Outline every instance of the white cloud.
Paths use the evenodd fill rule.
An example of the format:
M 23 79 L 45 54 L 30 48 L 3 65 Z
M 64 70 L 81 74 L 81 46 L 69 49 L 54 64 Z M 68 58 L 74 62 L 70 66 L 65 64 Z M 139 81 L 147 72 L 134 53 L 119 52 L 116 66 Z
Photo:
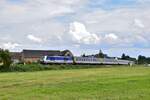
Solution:
M 3 43 L 1 47 L 1 48 L 6 49 L 15 49 L 17 47 L 21 46 L 21 45 L 17 43 L 13 43 L 9 42 L 7 43 Z
M 134 19 L 134 22 L 136 26 L 140 28 L 144 28 L 145 27 L 142 21 L 138 19 Z
M 139 35 L 135 35 L 135 42 L 138 42 L 144 43 L 145 42 L 146 44 L 147 40 L 147 39 Z M 138 40 L 139 41 L 137 41 L 137 40 Z
M 110 43 L 111 44 L 115 43 L 116 41 L 118 44 L 119 40 L 118 42 L 119 38 L 116 34 L 112 33 L 109 34 L 106 34 L 104 38 L 106 42 Z
M 42 41 L 42 39 L 31 34 L 30 34 L 26 36 L 28 37 L 27 38 L 32 41 L 39 43 L 43 42 Z
M 87 2 L 90 0 L 62 0 L 58 2 L 58 0 L 16 0 L 20 2 L 18 3 L 11 2 L 14 0 L 0 0 L 0 43 L 21 43 L 23 48 L 35 48 L 39 49 L 44 48 L 53 49 L 53 47 L 58 48 L 68 49 L 73 46 L 79 48 L 86 48 L 86 47 L 94 49 L 97 48 L 105 48 L 105 45 L 109 45 L 108 48 L 116 46 L 121 48 L 126 47 L 133 47 L 138 44 L 144 45 L 146 44 L 149 49 L 150 45 L 150 27 L 149 29 L 150 23 L 150 6 L 149 8 L 150 0 L 137 0 L 138 4 L 137 2 L 132 8 L 132 3 L 129 7 L 128 5 L 116 7 L 115 9 L 104 10 L 101 6 L 99 7 L 96 6 L 97 9 L 87 6 L 88 3 L 93 3 L 93 1 Z M 100 0 L 95 3 L 100 2 L 97 4 L 106 4 L 106 2 L 111 0 Z M 70 25 L 70 29 L 68 29 L 68 24 L 73 21 L 78 21 L 74 22 Z M 42 43 L 44 39 L 44 45 L 38 46 L 40 45 L 35 43 Z M 30 41 L 27 41 L 27 37 Z
M 128 7 L 126 8 L 122 8 L 110 10 L 105 10 L 101 9 L 95 10 L 92 12 L 84 13 L 77 16 L 76 17 L 77 19 L 75 20 L 79 20 L 83 22 L 84 22 L 90 32 L 95 33 L 96 33 L 101 36 L 104 36 L 105 39 L 100 43 L 104 43 L 103 44 L 107 43 L 111 44 L 108 46 L 111 47 L 115 44 L 116 45 L 118 45 L 118 47 L 122 47 L 126 46 L 133 47 L 138 46 L 139 43 L 139 48 L 142 43 L 144 43 L 150 44 L 150 43 L 145 42 L 143 41 L 148 41 L 150 40 L 149 35 L 150 37 L 150 27 L 149 29 L 150 24 L 149 19 L 150 21 L 150 12 L 149 8 L 137 7 L 132 8 Z M 111 33 L 115 34 L 115 36 L 113 35 L 108 35 Z M 150 45 L 145 46 L 148 47 L 150 47 Z M 137 38 L 138 35 L 138 40 Z M 142 44 L 144 45 L 146 44 Z M 112 41 L 114 42 L 111 42 Z
M 95 44 L 99 43 L 100 39 L 100 37 L 99 37 L 95 34 L 93 34 L 87 31 L 87 30 L 84 24 L 83 24 L 79 22 L 74 22 L 70 24 L 70 28 L 69 33 L 72 38 L 72 40 L 78 43 L 79 43 L 83 44 L 81 43 L 86 44 Z
M 106 39 L 111 40 L 117 40 L 118 38 L 118 36 L 112 33 L 108 34 L 106 34 L 105 37 Z
M 141 30 L 149 31 L 150 33 L 150 29 L 147 27 L 150 25 L 149 21 L 150 19 L 149 14 L 150 16 L 150 10 L 145 8 L 140 8 L 136 7 L 138 8 L 121 8 L 113 10 L 108 10 L 110 11 L 99 9 L 101 10 L 96 10 L 92 12 L 86 13 L 80 14 L 82 15 L 77 16 L 78 20 L 80 20 L 84 22 L 86 22 L 86 24 L 89 30 L 95 33 L 116 33 L 114 32 L 121 33 L 127 33 L 127 34 L 131 33 L 142 32 Z M 136 24 L 136 28 L 135 26 Z
M 55 0 L 38 0 L 30 1 L 32 0 L 18 1 L 15 2 L 21 2 L 19 3 L 21 4 L 17 3 L 18 4 L 12 3 L 13 1 L 2 0 L 4 1 L 0 3 L 1 8 L 0 11 L 0 18 L 1 22 L 6 23 L 22 23 L 27 22 L 29 23 L 34 21 L 38 21 L 40 20 L 53 18 L 57 16 L 60 16 L 65 14 L 74 13 L 77 8 L 76 6 L 82 5 L 85 1 L 86 0 L 79 1 L 81 0 L 67 0 L 59 1 L 59 2 Z

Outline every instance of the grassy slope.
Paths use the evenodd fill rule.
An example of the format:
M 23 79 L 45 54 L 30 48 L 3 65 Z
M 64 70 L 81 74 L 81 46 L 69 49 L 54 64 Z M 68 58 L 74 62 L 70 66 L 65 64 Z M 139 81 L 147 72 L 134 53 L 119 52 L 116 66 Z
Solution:
M 18 100 L 22 99 L 27 100 L 27 99 L 46 100 L 48 99 L 53 100 L 150 100 L 150 68 L 142 67 L 133 68 L 127 67 L 117 67 L 115 68 L 103 68 L 85 69 L 69 70 L 45 71 L 37 72 L 15 73 L 1 73 L 0 76 L 0 99 L 8 99 L 12 100 L 16 99 Z

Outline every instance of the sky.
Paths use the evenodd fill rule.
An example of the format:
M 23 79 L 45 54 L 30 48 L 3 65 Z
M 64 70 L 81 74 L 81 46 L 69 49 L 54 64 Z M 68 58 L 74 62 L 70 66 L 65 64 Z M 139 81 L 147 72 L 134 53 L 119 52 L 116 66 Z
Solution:
M 62 0 L 58 2 L 58 0 L 0 0 L 0 48 L 8 49 L 11 51 L 22 51 L 22 49 L 32 49 L 55 50 L 63 50 L 68 49 L 72 51 L 76 55 L 87 54 L 91 54 L 98 53 L 100 49 L 105 53 L 111 56 L 121 56 L 123 52 L 133 57 L 137 57 L 139 55 L 150 56 L 150 0 Z

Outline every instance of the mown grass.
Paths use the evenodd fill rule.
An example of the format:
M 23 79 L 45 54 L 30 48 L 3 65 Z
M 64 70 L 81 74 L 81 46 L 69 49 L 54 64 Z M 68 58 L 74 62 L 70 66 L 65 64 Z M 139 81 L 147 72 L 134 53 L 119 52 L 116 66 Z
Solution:
M 30 72 L 21 72 L 5 73 L 1 73 L 0 76 L 0 99 L 5 100 L 150 100 L 150 67 L 125 67 L 120 67 L 98 68 L 87 69 L 83 69 L 57 70 L 48 71 Z

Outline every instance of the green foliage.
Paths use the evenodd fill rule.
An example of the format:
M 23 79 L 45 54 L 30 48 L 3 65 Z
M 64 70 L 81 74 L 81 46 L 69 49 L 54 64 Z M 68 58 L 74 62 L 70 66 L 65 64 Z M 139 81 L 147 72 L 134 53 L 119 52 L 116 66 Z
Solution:
M 5 50 L 1 49 L 0 52 L 0 60 L 3 64 L 2 69 L 9 69 L 10 66 L 12 62 L 11 63 L 11 58 L 10 54 L 8 50 Z
M 105 56 L 102 51 L 103 50 L 100 50 L 98 56 L 100 58 L 104 58 Z
M 150 57 L 147 57 L 140 55 L 138 57 L 138 64 L 150 64 Z
M 127 58 L 125 54 L 123 53 L 121 57 L 124 61 L 126 58 Z
M 12 65 L 8 68 L 10 69 L 1 69 L 0 71 L 3 72 L 28 72 L 37 71 L 52 70 L 57 70 L 72 69 L 81 69 L 94 68 L 107 67 L 111 67 L 113 66 L 105 65 L 66 65 L 68 64 L 64 65 L 66 64 L 58 65 L 45 65 L 34 63 L 36 64 L 32 63 L 34 64 L 24 64 L 26 65 L 22 64 L 18 64 Z M 116 64 L 115 68 L 117 66 Z
M 126 55 L 123 53 L 121 57 L 122 60 L 127 60 L 136 62 L 136 58 L 133 58 L 127 55 Z

